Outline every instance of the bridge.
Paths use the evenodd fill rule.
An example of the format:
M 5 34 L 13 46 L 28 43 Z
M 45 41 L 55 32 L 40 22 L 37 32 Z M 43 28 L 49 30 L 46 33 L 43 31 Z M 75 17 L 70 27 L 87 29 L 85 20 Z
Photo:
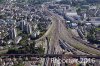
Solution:
M 57 57 L 61 58 L 65 58 L 63 57 L 70 58 L 91 58 L 100 59 L 100 56 L 92 55 L 79 55 L 67 54 L 1 54 L 0 57 L 3 57 L 1 56 L 6 57 L 34 57 L 47 58 L 59 58 Z

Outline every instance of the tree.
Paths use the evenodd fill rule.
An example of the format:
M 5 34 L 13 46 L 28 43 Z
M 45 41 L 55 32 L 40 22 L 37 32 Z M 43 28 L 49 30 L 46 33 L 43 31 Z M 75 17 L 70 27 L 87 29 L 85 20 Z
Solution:
M 90 21 L 91 19 L 89 17 L 85 20 L 87 21 Z
M 100 28 L 100 25 L 97 27 Z
M 41 45 L 38 49 L 38 53 L 40 54 L 44 54 L 44 49 Z
M 75 11 L 79 14 L 81 13 L 81 8 L 79 8 Z
M 33 41 L 30 45 L 30 52 L 33 53 L 35 52 L 35 41 Z
M 86 65 L 86 66 L 90 66 L 88 62 Z
M 0 0 L 0 3 L 4 2 L 4 0 Z
M 18 49 L 9 49 L 7 53 L 8 54 L 18 54 Z
M 16 64 L 12 66 L 24 66 L 24 64 L 20 63 Z

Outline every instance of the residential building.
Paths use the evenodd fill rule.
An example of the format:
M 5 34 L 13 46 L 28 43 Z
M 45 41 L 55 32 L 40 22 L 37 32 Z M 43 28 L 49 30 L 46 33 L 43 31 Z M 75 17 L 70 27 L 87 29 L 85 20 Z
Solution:
M 19 26 L 22 31 L 24 31 L 24 29 L 26 22 L 25 20 L 21 20 L 20 22 L 20 26 Z
M 15 27 L 10 29 L 9 28 L 8 34 L 9 32 L 9 38 L 11 39 L 15 39 L 17 36 L 17 31 Z
M 27 34 L 31 34 L 32 32 L 32 27 L 28 22 L 25 26 L 25 31 Z

